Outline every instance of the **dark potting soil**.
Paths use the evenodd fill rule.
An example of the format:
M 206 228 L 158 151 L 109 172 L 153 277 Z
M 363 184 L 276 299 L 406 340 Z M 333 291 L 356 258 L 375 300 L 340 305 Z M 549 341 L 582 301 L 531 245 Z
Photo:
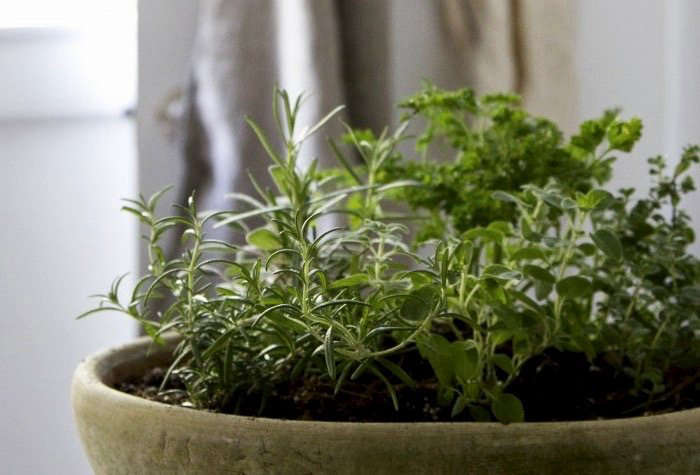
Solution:
M 674 369 L 666 374 L 666 393 L 650 401 L 647 396 L 634 396 L 629 393 L 634 384 L 631 378 L 619 372 L 602 357 L 591 364 L 583 354 L 550 350 L 530 360 L 522 368 L 519 376 L 508 389 L 523 401 L 527 421 L 572 421 L 629 417 L 675 411 L 700 406 L 700 369 Z M 236 407 L 226 407 L 220 412 L 286 419 L 329 421 L 380 422 L 467 421 L 472 420 L 468 410 L 454 418 L 450 417 L 451 407 L 440 406 L 436 400 L 436 381 L 430 379 L 418 380 L 415 389 L 402 385 L 395 386 L 401 411 L 395 411 L 384 384 L 377 380 L 347 382 L 337 396 L 333 395 L 333 383 L 320 377 L 309 377 L 304 380 L 275 387 L 261 412 L 260 397 L 253 397 Z M 148 399 L 175 405 L 190 406 L 182 390 L 183 385 L 173 377 L 163 393 L 157 392 L 165 373 L 164 368 L 155 368 L 142 377 L 119 384 L 116 389 Z M 418 375 L 430 375 L 431 371 L 424 360 L 416 356 L 409 363 Z

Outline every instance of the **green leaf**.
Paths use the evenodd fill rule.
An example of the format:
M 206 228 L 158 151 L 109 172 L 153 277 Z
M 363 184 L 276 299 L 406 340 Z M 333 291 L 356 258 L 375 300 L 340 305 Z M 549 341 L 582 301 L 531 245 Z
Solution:
M 512 330 L 505 328 L 498 328 L 490 331 L 491 343 L 496 346 L 500 345 L 506 342 L 511 339 L 514 335 Z
M 382 365 L 393 374 L 400 380 L 409 387 L 414 388 L 416 384 L 409 374 L 398 365 L 387 359 L 383 358 L 378 358 L 379 363 Z
M 680 291 L 680 296 L 682 300 L 691 305 L 700 306 L 700 286 L 689 286 L 683 287 Z
M 626 152 L 630 152 L 635 144 L 641 136 L 642 126 L 641 120 L 637 118 L 633 118 L 627 122 L 617 121 L 609 125 L 607 132 L 607 138 L 612 150 L 618 150 Z
M 594 189 L 583 195 L 578 196 L 576 200 L 578 206 L 584 210 L 592 210 L 601 207 L 603 207 L 612 200 L 612 195 L 607 191 L 598 189 Z
M 264 251 L 271 251 L 280 248 L 282 244 L 277 234 L 266 228 L 262 227 L 249 232 L 246 237 L 248 243 Z
M 520 301 L 527 306 L 531 310 L 539 314 L 542 312 L 542 308 L 533 300 L 529 296 L 524 293 L 514 289 L 510 289 L 508 293 L 516 299 Z
M 580 125 L 579 135 L 576 135 L 571 138 L 571 143 L 577 147 L 581 148 L 586 152 L 590 153 L 594 152 L 596 148 L 602 141 L 605 136 L 605 127 L 597 120 L 587 120 Z
M 585 255 L 587 256 L 591 256 L 596 252 L 597 248 L 594 244 L 585 242 L 577 246 L 580 251 Z
M 331 289 L 335 289 L 339 288 L 350 287 L 366 284 L 369 280 L 368 274 L 361 273 L 357 273 L 344 278 L 338 280 L 332 283 L 329 287 Z
M 451 343 L 450 351 L 454 362 L 454 368 L 456 377 L 464 382 L 468 381 L 478 376 L 478 371 L 479 355 L 478 351 L 471 342 L 458 341 Z
M 618 261 L 622 258 L 623 252 L 622 244 L 616 234 L 610 230 L 606 229 L 600 229 L 591 234 L 591 237 L 596 246 L 612 260 Z
M 288 205 L 281 205 L 279 206 L 271 206 L 259 209 L 255 209 L 248 211 L 240 213 L 231 213 L 231 215 L 226 217 L 222 219 L 212 227 L 217 228 L 227 225 L 235 223 L 254 217 L 270 213 L 289 209 Z
M 537 299 L 542 300 L 546 299 L 552 291 L 553 285 L 552 283 L 546 282 L 539 280 L 535 280 L 535 295 Z
M 331 379 L 335 381 L 336 373 L 336 368 L 333 350 L 332 331 L 333 327 L 329 326 L 326 332 L 323 345 L 324 357 L 328 373 Z
M 421 335 L 416 341 L 417 346 L 422 357 L 428 360 L 440 384 L 444 387 L 450 387 L 455 373 L 455 362 L 453 359 L 453 349 L 449 341 L 442 336 L 437 334 L 429 334 L 427 335 Z
M 493 229 L 488 229 L 480 227 L 476 227 L 462 234 L 462 239 L 473 240 L 480 239 L 486 242 L 498 242 L 502 241 L 504 237 L 503 233 L 497 230 Z
M 520 200 L 515 196 L 509 193 L 507 193 L 503 191 L 496 191 L 492 193 L 492 197 L 497 200 L 506 202 L 517 203 L 515 204 L 520 203 Z
M 344 105 L 340 105 L 335 108 L 331 111 L 318 122 L 308 130 L 304 131 L 303 135 L 299 138 L 299 142 L 303 142 L 307 138 L 315 133 L 321 128 L 334 116 L 346 107 Z
M 491 264 L 484 268 L 482 272 L 482 278 L 491 278 L 501 280 L 507 280 L 518 279 L 522 277 L 520 273 L 509 268 L 509 267 L 499 264 Z
M 473 405 L 469 407 L 469 412 L 474 421 L 479 422 L 488 422 L 492 420 L 489 411 L 482 407 Z
M 278 189 L 280 193 L 285 194 L 289 191 L 285 185 L 285 171 L 283 167 L 279 165 L 271 165 L 268 169 L 269 174 L 273 180 Z
M 493 221 L 488 225 L 487 229 L 499 232 L 505 235 L 509 235 L 512 231 L 512 225 L 508 222 L 504 221 L 500 221 L 496 220 L 498 221 Z
M 380 371 L 374 366 L 370 362 L 367 366 L 369 370 L 373 373 L 380 379 L 384 382 L 386 388 L 390 395 L 395 410 L 398 411 L 399 409 L 398 398 L 394 387 L 384 374 Z
M 282 160 L 272 147 L 269 141 L 262 130 L 260 128 L 253 120 L 246 116 L 245 119 L 248 124 L 253 130 L 259 141 L 268 155 L 273 161 L 276 164 L 282 166 L 283 164 Z
M 407 320 L 424 320 L 432 310 L 439 297 L 439 290 L 435 287 L 431 285 L 426 285 L 412 291 L 406 298 L 401 306 L 400 313 L 401 317 Z
M 584 352 L 590 361 L 594 359 L 597 352 L 593 344 L 590 339 L 586 334 L 582 333 L 574 333 L 572 337 L 573 342 L 577 348 L 576 351 Z
M 511 260 L 515 261 L 526 260 L 533 260 L 537 259 L 544 260 L 546 259 L 546 254 L 540 248 L 532 246 L 534 247 L 526 247 L 518 249 L 511 257 Z
M 568 298 L 576 298 L 586 296 L 591 294 L 593 290 L 591 282 L 586 278 L 578 276 L 569 276 L 556 283 L 556 291 L 560 296 Z
M 519 227 L 521 231 L 522 236 L 528 241 L 537 242 L 541 241 L 543 236 L 539 233 L 534 231 L 533 230 L 528 220 L 523 217 L 521 217 L 519 221 Z
M 567 198 L 562 199 L 561 204 L 562 209 L 567 210 L 572 210 L 576 208 L 577 207 L 577 203 L 573 200 L 571 198 L 565 197 Z
M 359 228 L 363 222 L 362 213 L 364 209 L 365 205 L 364 195 L 360 193 L 354 193 L 349 195 L 346 201 L 346 206 L 347 210 L 353 212 L 349 214 L 348 219 L 350 226 L 350 228 L 354 230 Z
M 501 422 L 505 424 L 516 422 L 522 422 L 524 419 L 524 409 L 520 400 L 514 395 L 506 393 L 502 393 L 495 399 L 491 402 L 491 409 L 495 417 Z
M 524 356 L 527 360 L 533 353 L 533 346 L 525 335 L 517 335 L 513 340 L 513 344 L 512 344 L 514 356 Z
M 355 172 L 350 164 L 350 162 L 343 154 L 340 150 L 338 146 L 332 138 L 328 138 L 327 141 L 331 149 L 336 157 L 341 163 L 345 169 L 358 185 L 362 185 L 362 181 L 359 177 Z
M 462 241 L 456 248 L 454 252 L 455 257 L 460 264 L 466 267 L 470 265 L 473 257 L 474 251 L 474 244 L 470 241 Z
M 501 369 L 510 375 L 515 371 L 513 363 L 510 357 L 506 355 L 501 353 L 497 353 L 492 356 L 491 360 L 493 364 Z
M 539 196 L 544 202 L 555 208 L 560 209 L 562 208 L 562 197 L 556 194 L 548 192 L 540 192 Z
M 468 404 L 468 399 L 462 395 L 455 399 L 451 412 L 451 417 L 453 418 L 462 413 Z
M 542 267 L 535 265 L 530 264 L 523 267 L 523 272 L 527 275 L 536 280 L 551 284 L 555 283 L 556 279 L 548 270 Z

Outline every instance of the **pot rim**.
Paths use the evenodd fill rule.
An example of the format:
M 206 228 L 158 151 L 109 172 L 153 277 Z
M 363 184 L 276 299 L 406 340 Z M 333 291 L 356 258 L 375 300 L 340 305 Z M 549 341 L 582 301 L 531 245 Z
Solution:
M 89 392 L 93 397 L 106 399 L 113 403 L 121 405 L 136 405 L 158 411 L 168 411 L 173 418 L 179 414 L 220 421 L 227 424 L 244 420 L 250 423 L 256 421 L 262 424 L 283 424 L 287 427 L 319 427 L 332 425 L 350 427 L 375 427 L 400 429 L 416 425 L 445 428 L 492 427 L 532 428 L 536 427 L 554 429 L 558 427 L 586 427 L 603 430 L 608 426 L 647 424 L 653 421 L 659 422 L 685 419 L 691 417 L 700 419 L 700 407 L 653 415 L 622 418 L 570 421 L 545 421 L 504 424 L 497 422 L 433 422 L 427 421 L 405 422 L 371 422 L 323 421 L 273 418 L 219 413 L 201 409 L 188 408 L 150 400 L 114 389 L 105 381 L 117 365 L 127 365 L 145 358 L 153 343 L 151 337 L 141 337 L 133 341 L 116 346 L 106 348 L 92 354 L 81 361 L 74 372 L 71 393 L 74 400 L 77 387 Z M 165 346 L 155 348 L 162 349 L 172 346 L 179 340 L 175 335 L 164 336 Z

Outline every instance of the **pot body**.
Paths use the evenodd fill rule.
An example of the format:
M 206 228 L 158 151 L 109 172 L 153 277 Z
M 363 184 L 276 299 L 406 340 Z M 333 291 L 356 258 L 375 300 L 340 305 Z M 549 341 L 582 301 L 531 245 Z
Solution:
M 278 420 L 217 414 L 156 403 L 114 390 L 110 386 L 126 377 L 141 374 L 149 368 L 167 362 L 172 346 L 154 347 L 147 338 L 95 355 L 82 362 L 75 373 L 72 388 L 73 409 L 82 442 L 92 467 L 97 474 L 368 474 L 558 474 L 562 473 L 631 474 L 700 474 L 700 409 L 655 416 L 616 420 L 552 423 L 526 423 L 506 425 L 495 423 L 340 423 Z

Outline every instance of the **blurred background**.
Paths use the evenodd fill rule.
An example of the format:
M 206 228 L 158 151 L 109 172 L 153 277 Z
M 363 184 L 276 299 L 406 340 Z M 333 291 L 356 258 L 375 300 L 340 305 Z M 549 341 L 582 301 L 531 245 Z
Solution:
M 277 83 L 293 92 L 311 92 L 305 117 L 310 121 L 338 103 L 348 103 L 345 119 L 360 127 L 397 121 L 398 113 L 390 106 L 429 79 L 443 87 L 473 86 L 480 92 L 512 89 L 522 94 L 529 109 L 558 121 L 569 135 L 579 122 L 615 105 L 645 121 L 644 137 L 632 156 L 618 161 L 613 189 L 627 185 L 646 190 L 646 157 L 663 153 L 673 162 L 684 145 L 700 141 L 700 31 L 692 24 L 700 15 L 700 2 L 689 0 L 374 0 L 0 0 L 0 192 L 5 206 L 0 207 L 0 371 L 0 472 L 11 474 L 90 474 L 73 427 L 69 399 L 70 374 L 81 358 L 98 349 L 129 340 L 138 333 L 133 323 L 122 317 L 103 314 L 78 322 L 73 318 L 91 305 L 87 295 L 104 291 L 118 273 L 137 275 L 142 265 L 138 225 L 119 210 L 121 198 L 149 194 L 171 183 L 176 188 L 165 201 L 181 200 L 194 187 L 207 207 L 225 206 L 225 191 L 247 191 L 240 178 L 267 165 L 241 121 L 245 113 L 266 125 L 273 84 Z M 685 204 L 698 223 L 700 211 L 693 200 Z M 323 149 L 317 144 L 312 151 L 324 156 Z

